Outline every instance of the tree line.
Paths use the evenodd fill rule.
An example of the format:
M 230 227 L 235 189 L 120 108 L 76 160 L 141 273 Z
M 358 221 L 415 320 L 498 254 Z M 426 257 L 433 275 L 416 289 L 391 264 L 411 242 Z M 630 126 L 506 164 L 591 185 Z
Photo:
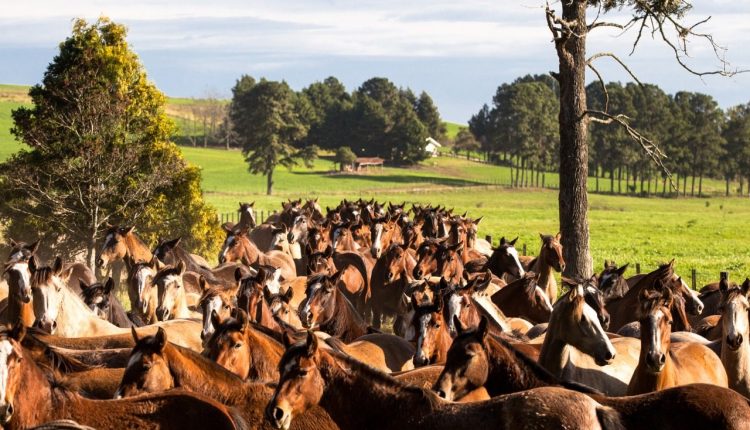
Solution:
M 262 79 L 258 80 L 243 74 L 232 89 L 232 99 L 228 109 L 227 119 L 221 127 L 227 139 L 241 147 L 251 173 L 264 175 L 267 179 L 267 194 L 273 192 L 273 172 L 277 166 L 290 167 L 301 162 L 310 165 L 315 160 L 319 149 L 336 150 L 347 147 L 351 151 L 341 150 L 336 161 L 351 160 L 351 155 L 383 158 L 391 165 L 411 165 L 428 157 L 424 150 L 425 140 L 429 135 L 436 139 L 445 138 L 445 127 L 432 98 L 424 91 L 418 96 L 409 88 L 400 88 L 385 78 L 375 77 L 364 82 L 351 94 L 335 76 L 313 83 L 299 91 L 292 90 L 287 83 Z
M 632 127 L 658 144 L 668 157 L 662 162 L 672 175 L 672 181 L 682 195 L 701 195 L 704 177 L 725 180 L 727 196 L 734 191 L 742 195 L 749 193 L 750 171 L 750 103 L 722 110 L 711 95 L 684 91 L 671 95 L 652 84 L 610 82 L 605 85 L 595 80 L 585 88 L 589 109 L 616 112 Z M 477 142 L 476 148 L 483 151 L 488 160 L 511 166 L 513 186 L 544 186 L 544 172 L 556 171 L 559 164 L 559 88 L 557 80 L 547 75 L 528 75 L 499 86 L 490 105 L 486 104 L 469 120 L 469 129 Z M 623 127 L 591 122 L 589 126 L 589 176 L 596 179 L 594 192 L 607 189 L 612 192 L 647 194 L 674 194 L 664 171 L 654 164 Z

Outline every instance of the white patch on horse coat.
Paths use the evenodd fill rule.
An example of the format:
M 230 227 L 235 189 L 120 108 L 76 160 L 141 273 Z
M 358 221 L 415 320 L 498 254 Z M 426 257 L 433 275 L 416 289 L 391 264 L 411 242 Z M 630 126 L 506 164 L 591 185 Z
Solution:
M 306 319 L 308 314 L 310 313 L 310 300 L 314 297 L 316 293 L 322 286 L 321 282 L 317 282 L 309 287 L 309 294 L 304 302 L 304 306 L 302 308 L 300 312 L 302 317 Z
M 550 312 L 552 312 L 553 308 L 553 307 L 549 299 L 548 295 L 542 288 L 537 285 L 535 288 L 539 294 L 543 297 L 544 301 L 545 304 Z
M 599 338 L 605 340 L 606 346 L 612 357 L 615 357 L 616 351 L 601 325 L 599 319 L 597 312 L 589 305 L 584 301 L 583 306 L 583 314 L 589 324 L 593 327 L 595 332 Z M 579 286 L 580 290 L 579 293 L 583 295 L 583 289 Z
M 23 253 L 22 251 L 18 251 L 10 256 L 9 259 L 10 260 L 17 260 L 23 258 Z
M 0 342 L 0 405 L 6 405 L 6 394 L 9 376 L 9 363 L 8 363 L 13 352 L 13 346 L 10 341 L 6 339 Z
M 130 357 L 126 367 L 127 370 L 129 368 L 142 359 L 142 353 L 140 352 L 136 352 Z
M 514 246 L 509 246 L 507 249 L 508 254 L 512 256 L 519 270 L 519 277 L 523 277 L 525 275 L 525 271 L 520 261 L 518 253 Z
M 416 342 L 415 357 L 421 360 L 426 360 L 427 358 L 423 350 L 424 336 L 427 331 L 427 327 L 431 319 L 431 313 L 426 313 L 421 315 L 419 319 L 419 327 L 418 336 Z
M 454 322 L 454 316 L 460 318 L 460 314 L 463 306 L 463 298 L 460 294 L 452 293 L 447 302 L 448 316 L 448 324 L 449 330 L 451 334 L 455 334 L 456 328 Z
M 216 296 L 211 298 L 206 305 L 206 310 L 204 315 L 203 328 L 203 334 L 206 339 L 215 331 L 215 327 L 213 327 L 213 322 L 211 317 L 214 310 L 218 314 L 220 311 L 223 303 L 220 296 Z
M 231 236 L 228 236 L 222 249 L 221 254 L 222 257 L 226 257 L 227 252 L 234 242 L 235 241 L 235 237 L 233 235 L 229 235 Z
M 24 291 L 30 291 L 31 287 L 30 275 L 31 275 L 28 267 L 28 263 L 24 262 L 19 262 L 14 264 L 10 267 L 9 271 L 16 271 L 19 275 L 19 288 Z

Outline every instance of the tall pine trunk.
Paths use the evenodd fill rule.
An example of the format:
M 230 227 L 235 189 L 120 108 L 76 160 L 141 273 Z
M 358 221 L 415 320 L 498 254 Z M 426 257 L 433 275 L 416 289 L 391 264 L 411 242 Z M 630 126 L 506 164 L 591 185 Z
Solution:
M 701 171 L 699 178 L 699 185 L 698 196 L 701 197 L 702 195 L 702 184 L 703 174 Z
M 614 194 L 615 190 L 614 185 L 614 169 L 610 168 L 610 193 L 613 194 Z
M 585 72 L 586 68 L 586 36 L 587 30 L 586 15 L 587 1 L 573 0 L 562 2 L 562 19 L 569 24 L 574 32 L 567 31 L 555 41 L 559 62 L 560 102 L 560 178 L 559 207 L 560 227 L 566 264 L 565 275 L 587 279 L 593 274 L 593 268 L 589 248 L 589 235 L 587 189 L 588 165 L 588 147 L 587 143 L 588 121 L 586 114 Z

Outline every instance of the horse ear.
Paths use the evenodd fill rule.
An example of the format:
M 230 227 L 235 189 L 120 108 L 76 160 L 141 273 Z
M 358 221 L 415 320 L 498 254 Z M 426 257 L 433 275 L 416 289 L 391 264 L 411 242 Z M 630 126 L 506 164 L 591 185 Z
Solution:
M 131 327 L 131 334 L 135 343 L 138 343 L 139 341 L 139 337 L 135 328 L 136 327 Z
M 473 223 L 478 226 L 483 219 L 483 215 L 482 217 L 477 218 Z
M 743 294 L 747 296 L 750 291 L 750 279 L 748 278 L 747 277 L 741 286 L 743 293 Z
M 626 264 L 622 266 L 616 270 L 616 273 L 621 276 L 624 274 L 628 267 L 629 263 L 626 263 Z
M 225 223 L 220 227 L 228 234 L 232 234 L 234 231 L 234 225 L 231 223 Z
M 289 287 L 286 292 L 282 297 L 283 298 L 285 302 L 290 303 L 293 298 L 294 292 L 293 288 Z
M 18 244 L 15 240 L 14 241 L 11 237 L 10 242 L 11 247 L 17 247 L 18 245 Z
M 13 326 L 9 334 L 9 337 L 15 340 L 20 343 L 24 338 L 27 332 L 26 327 L 22 320 L 18 320 Z
M 456 332 L 459 335 L 463 334 L 466 330 L 466 329 L 460 319 L 457 315 L 453 315 L 453 321 Z
M 88 290 L 89 286 L 86 282 L 81 279 L 79 279 L 79 286 L 82 292 L 83 291 Z
M 264 285 L 263 288 L 263 294 L 266 301 L 269 302 L 273 295 L 268 287 L 268 285 Z
M 515 246 L 515 242 L 516 243 L 518 239 L 518 235 L 517 237 L 513 239 L 513 240 L 509 242 L 510 245 Z
M 40 241 L 38 240 L 27 246 L 27 248 L 30 252 L 32 254 L 36 253 L 39 247 L 40 243 Z
M 249 325 L 249 317 L 247 313 L 244 309 L 237 308 L 237 312 L 236 313 L 235 318 L 242 326 L 242 330 L 244 333 L 247 329 Z
M 156 345 L 159 350 L 159 351 L 163 351 L 167 343 L 167 334 L 163 327 L 159 327 L 154 339 Z
M 318 339 L 316 335 L 315 335 L 313 331 L 308 331 L 307 339 L 306 344 L 306 353 L 307 357 L 313 357 L 318 349 Z
M 295 343 L 289 332 L 285 331 L 282 334 L 282 342 L 286 350 L 287 349 L 288 349 Z
M 62 260 L 60 256 L 57 256 L 54 262 L 52 269 L 54 274 L 59 276 L 62 272 L 63 268 L 63 264 Z
M 500 246 L 505 245 L 507 242 L 506 238 L 503 236 L 502 238 L 501 236 L 500 242 Z
M 110 294 L 114 287 L 114 281 L 112 277 L 108 277 L 107 281 L 105 283 L 104 288 L 104 292 L 107 297 Z
M 234 273 L 235 281 L 239 283 L 242 279 L 243 275 L 242 271 L 240 267 L 237 267 Z
M 448 289 L 449 287 L 448 281 L 443 277 L 441 276 L 438 286 L 438 290 L 440 291 Z
M 561 241 L 562 237 L 562 236 L 561 232 L 559 232 L 555 235 L 555 239 L 558 241 Z
M 181 240 L 181 236 L 178 237 L 168 242 L 167 242 L 172 248 L 176 247 L 180 242 Z
M 487 317 L 483 315 L 478 325 L 477 330 L 477 334 L 482 340 L 486 339 L 487 336 L 489 332 L 488 327 L 488 321 Z
M 180 261 L 177 266 L 177 270 L 178 269 L 180 275 L 184 274 L 186 270 L 186 267 L 184 261 L 180 260 Z
M 120 234 L 124 236 L 125 235 L 132 233 L 135 231 L 135 226 L 130 226 L 128 227 L 124 227 L 120 229 Z
M 333 255 L 333 249 L 331 245 L 329 244 L 326 248 L 324 252 L 324 257 L 329 258 Z
M 436 312 L 442 312 L 444 305 L 442 296 L 439 292 L 435 294 L 434 299 L 434 307 L 436 310 Z
M 335 287 L 339 280 L 342 275 L 343 271 L 339 270 L 341 271 L 338 271 L 332 275 L 327 278 L 331 281 L 330 282 L 332 287 Z
M 721 292 L 721 293 L 725 293 L 729 290 L 729 286 L 728 279 L 722 277 L 719 282 L 719 288 Z
M 209 286 L 204 276 L 200 274 L 199 279 L 199 284 L 200 288 L 202 291 L 206 291 L 209 287 Z

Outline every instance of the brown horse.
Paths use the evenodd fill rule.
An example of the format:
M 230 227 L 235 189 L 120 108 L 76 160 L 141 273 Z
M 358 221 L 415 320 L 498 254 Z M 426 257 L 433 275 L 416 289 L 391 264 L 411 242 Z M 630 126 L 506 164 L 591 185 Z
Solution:
M 722 298 L 721 307 L 723 311 L 722 316 L 721 359 L 728 376 L 729 387 L 747 397 L 750 396 L 750 369 L 748 365 L 750 361 L 750 318 L 749 314 L 750 306 L 750 279 L 746 278 L 741 287 L 734 285 L 730 288 L 727 279 L 720 280 L 720 289 Z
M 546 292 L 537 282 L 539 278 L 534 272 L 526 272 L 524 276 L 508 284 L 491 297 L 493 303 L 508 317 L 518 317 L 523 318 L 535 324 L 548 322 L 552 311 L 552 305 Z
M 152 280 L 153 286 L 156 290 L 157 300 L 156 315 L 159 321 L 167 321 L 173 319 L 200 318 L 200 315 L 190 310 L 188 306 L 187 296 L 183 280 L 183 276 L 185 272 L 185 262 L 179 261 L 176 267 L 168 266 L 159 271 Z
M 628 387 L 628 395 L 640 394 L 686 384 L 699 383 L 709 383 L 724 387 L 728 386 L 727 374 L 719 357 L 704 345 L 692 342 L 683 342 L 672 344 L 670 338 L 672 321 L 671 310 L 673 295 L 670 285 L 664 285 L 670 280 L 656 280 L 655 288 L 642 290 L 640 298 L 641 349 L 639 361 Z
M 578 282 L 564 295 L 555 304 L 539 356 L 539 364 L 555 376 L 562 379 L 575 381 L 591 387 L 609 395 L 624 395 L 627 389 L 627 385 L 638 361 L 638 339 L 623 337 L 611 341 L 602 327 L 597 313 L 586 301 L 586 287 L 583 282 Z
M 81 296 L 87 306 L 96 314 L 101 318 L 121 328 L 128 328 L 134 325 L 128 317 L 122 305 L 119 300 L 114 294 L 114 281 L 110 276 L 105 283 L 86 284 L 84 281 L 80 281 Z
M 118 391 L 117 397 L 128 397 L 143 393 L 157 393 L 177 387 L 212 398 L 226 405 L 236 407 L 249 426 L 254 429 L 269 428 L 263 419 L 263 406 L 270 398 L 271 390 L 262 383 L 244 382 L 235 375 L 205 357 L 192 351 L 169 343 L 164 332 L 160 331 L 154 336 L 138 338 Z M 319 409 L 314 409 L 300 419 L 298 428 L 307 429 L 330 429 L 334 428 L 328 417 Z
M 496 276 L 503 278 L 506 274 L 513 278 L 519 278 L 523 277 L 526 271 L 519 258 L 519 254 L 515 247 L 518 237 L 508 242 L 505 237 L 501 237 L 499 246 L 494 249 L 485 266 L 485 268 L 489 270 Z
M 249 320 L 274 331 L 281 332 L 281 328 L 275 319 L 264 297 L 264 291 L 269 282 L 273 277 L 273 273 L 265 267 L 260 267 L 256 275 L 242 279 L 240 285 L 237 295 L 237 307 L 247 313 Z
M 417 252 L 418 259 L 413 271 L 414 279 L 425 279 L 431 276 L 435 276 L 445 278 L 450 284 L 458 284 L 461 280 L 464 270 L 464 266 L 461 257 L 463 244 L 445 245 L 443 239 L 434 239 L 423 242 L 420 246 Z
M 292 302 L 295 292 L 293 288 L 288 288 L 285 293 L 271 293 L 267 287 L 264 290 L 264 295 L 269 309 L 274 318 L 283 322 L 289 326 L 299 330 L 303 328 L 297 309 L 293 308 Z
M 235 301 L 236 301 L 236 288 L 226 288 L 218 286 L 210 286 L 206 283 L 205 279 L 201 277 L 200 282 L 203 288 L 203 293 L 200 299 L 199 304 L 202 314 L 203 322 L 203 328 L 201 331 L 201 337 L 204 341 L 209 339 L 215 330 L 213 323 L 212 313 L 216 313 L 221 321 L 229 317 Z
M 340 338 L 346 343 L 350 342 L 363 335 L 367 334 L 367 325 L 361 316 L 337 286 L 341 271 L 331 276 L 321 274 L 308 277 L 305 298 L 301 304 L 299 311 L 299 315 L 303 325 L 308 328 L 314 328 Z
M 372 295 L 370 302 L 370 307 L 372 311 L 372 321 L 374 328 L 380 329 L 383 316 L 392 316 L 396 314 L 404 294 L 410 282 L 410 274 L 414 269 L 416 262 L 405 245 L 395 243 L 390 245 L 377 261 L 372 271 L 371 287 Z
M 106 267 L 117 261 L 123 260 L 129 263 L 143 263 L 151 261 L 153 255 L 147 246 L 136 235 L 133 226 L 127 227 L 111 226 L 105 233 L 105 237 L 103 245 L 96 262 L 98 267 Z
M 389 376 L 374 370 L 346 356 L 318 349 L 318 339 L 310 333 L 306 342 L 288 347 L 280 363 L 281 378 L 271 401 L 266 408 L 266 416 L 276 428 L 289 428 L 308 408 L 318 404 L 324 408 L 342 430 L 399 429 L 417 430 L 423 429 L 532 428 L 608 428 L 602 422 L 617 422 L 617 416 L 582 394 L 556 388 L 542 388 L 523 394 L 513 394 L 483 402 L 460 404 L 444 402 L 428 390 L 418 387 L 406 385 Z
M 563 248 L 561 242 L 561 235 L 559 232 L 556 236 L 539 234 L 542 244 L 538 257 L 528 263 L 526 270 L 536 272 L 539 276 L 538 284 L 547 292 L 550 302 L 554 303 L 557 299 L 558 293 L 558 287 L 554 275 L 554 271 L 561 272 L 565 270 L 565 262 L 563 256 Z
M 5 312 L 5 322 L 12 324 L 21 322 L 26 326 L 31 326 L 35 320 L 32 301 L 31 274 L 28 260 L 16 259 L 13 253 L 2 274 L 8 280 L 8 289 L 7 308 Z M 22 252 L 17 251 L 18 255 Z
M 265 381 L 277 380 L 279 375 L 276 366 L 284 350 L 280 342 L 274 338 L 275 334 L 262 326 L 249 322 L 246 313 L 238 309 L 233 316 L 222 321 L 215 313 L 211 318 L 216 329 L 206 343 L 203 354 L 242 379 Z
M 433 387 L 441 397 L 460 401 L 462 395 L 475 387 L 485 387 L 491 396 L 523 391 L 537 387 L 556 385 L 562 385 L 570 389 L 587 393 L 595 400 L 614 409 L 619 413 L 623 425 L 628 429 L 656 428 L 663 429 L 745 428 L 750 410 L 745 398 L 724 388 L 712 385 L 698 384 L 677 387 L 657 392 L 631 397 L 604 397 L 587 387 L 574 383 L 560 382 L 517 349 L 518 345 L 512 345 L 488 335 L 481 329 L 464 331 L 453 341 L 444 370 Z
M 156 289 L 153 285 L 153 279 L 158 272 L 160 266 L 157 259 L 153 258 L 149 263 L 134 263 L 128 268 L 127 291 L 131 306 L 131 315 L 135 318 L 139 319 L 146 325 L 156 323 L 158 320 L 156 316 L 156 309 L 158 305 L 157 293 Z
M 614 263 L 610 264 L 605 264 L 605 268 L 600 274 L 598 278 L 599 289 L 603 292 L 604 296 L 606 302 L 616 299 L 622 298 L 630 288 L 625 277 L 623 276 L 628 267 L 628 263 L 618 268 Z
M 26 429 L 52 420 L 70 419 L 101 429 L 113 429 L 125 427 L 140 428 L 159 428 L 170 427 L 192 429 L 215 428 L 228 429 L 245 428 L 244 420 L 232 410 L 210 399 L 186 393 L 173 392 L 117 401 L 95 401 L 86 399 L 59 387 L 53 376 L 41 369 L 20 344 L 24 335 L 24 330 L 18 327 L 13 330 L 0 333 L 0 385 L 2 389 L 0 393 L 0 420 L 7 429 Z
M 422 304 L 418 304 L 414 298 L 411 302 L 414 310 L 413 318 L 410 322 L 410 329 L 406 331 L 413 334 L 414 338 L 408 340 L 416 343 L 416 348 L 413 361 L 415 367 L 419 367 L 431 364 L 443 364 L 446 359 L 447 352 L 450 347 L 452 339 L 443 316 L 443 305 L 442 294 L 436 293 L 433 299 L 433 303 Z
M 220 264 L 232 262 L 241 262 L 249 267 L 257 264 L 264 265 L 269 265 L 281 269 L 283 279 L 293 279 L 296 275 L 296 268 L 293 259 L 288 255 L 280 251 L 272 250 L 265 253 L 259 250 L 257 246 L 250 240 L 247 230 L 239 230 L 225 229 L 227 235 L 219 255 L 218 260 Z

